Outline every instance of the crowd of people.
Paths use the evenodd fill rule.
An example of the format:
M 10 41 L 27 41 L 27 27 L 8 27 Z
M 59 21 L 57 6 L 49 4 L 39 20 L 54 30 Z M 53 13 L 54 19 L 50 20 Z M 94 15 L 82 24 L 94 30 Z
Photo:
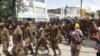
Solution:
M 100 56 L 100 36 L 99 38 L 100 34 L 99 35 L 100 31 L 100 23 L 99 19 L 97 20 L 87 20 L 81 19 L 83 20 L 75 19 L 74 19 L 70 21 L 61 22 L 63 21 L 55 21 L 47 23 L 45 22 L 40 22 L 37 24 L 31 21 L 21 22 L 23 21 L 13 21 L 9 23 L 5 22 L 7 23 L 1 22 L 0 25 L 0 43 L 3 47 L 3 52 L 5 55 L 6 56 L 27 56 L 29 51 L 31 51 L 31 53 L 33 56 L 37 56 L 39 54 L 38 51 L 39 47 L 43 47 L 45 49 L 49 52 L 49 48 L 53 48 L 52 49 L 54 53 L 54 56 L 57 56 L 56 51 L 57 50 L 59 51 L 59 55 L 61 55 L 61 51 L 58 44 L 62 43 L 62 39 L 64 38 L 66 42 L 68 39 L 68 45 L 72 46 L 71 47 L 71 56 L 79 56 L 81 47 L 82 45 L 82 40 L 86 39 L 90 39 L 89 38 L 94 41 L 96 41 L 98 45 L 97 46 L 97 51 L 98 49 L 97 56 Z M 9 43 L 11 40 L 10 41 L 10 36 L 12 36 L 13 46 L 11 53 L 8 50 Z M 35 46 L 35 50 L 34 51 L 33 46 Z

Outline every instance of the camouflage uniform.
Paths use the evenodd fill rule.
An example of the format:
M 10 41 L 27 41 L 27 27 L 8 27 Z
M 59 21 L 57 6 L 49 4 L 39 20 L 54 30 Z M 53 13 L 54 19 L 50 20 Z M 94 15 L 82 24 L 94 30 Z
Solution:
M 40 46 L 43 45 L 49 52 L 47 45 L 46 47 L 47 41 L 47 39 L 45 37 L 45 30 L 42 26 L 39 30 L 39 37 L 37 43 L 37 45 L 35 51 L 35 56 L 37 56 L 37 53 Z
M 36 44 L 35 37 L 35 31 L 36 29 L 34 23 L 33 25 L 31 21 L 27 22 L 29 23 L 29 27 L 30 27 L 33 35 L 32 39 L 31 39 L 34 46 Z
M 50 40 L 50 31 L 49 26 L 46 26 L 45 29 L 45 37 L 48 39 L 46 40 Z
M 13 42 L 14 46 L 12 50 L 12 55 L 15 56 L 23 56 L 24 55 L 23 50 L 23 35 L 22 30 L 18 27 L 14 30 L 13 35 Z
M 10 56 L 9 52 L 8 52 L 9 41 L 10 41 L 9 32 L 5 27 L 3 27 L 0 29 L 0 43 L 3 45 L 3 52 L 6 56 Z M 1 25 L 0 25 L 1 26 Z M 4 25 L 3 26 L 4 26 Z
M 61 26 L 62 25 L 58 25 L 58 34 L 56 35 L 58 35 L 57 39 L 58 37 L 58 43 L 61 43 L 62 41 L 63 30 Z
M 34 54 L 31 44 L 32 40 L 31 40 L 33 37 L 33 35 L 30 27 L 29 26 L 25 26 L 24 30 L 23 28 L 23 33 L 25 46 L 24 45 L 25 49 L 24 49 L 27 56 L 28 52 L 28 48 L 31 52 L 31 54 Z
M 53 25 L 50 30 L 50 38 L 51 46 L 54 52 L 54 55 L 56 56 L 56 49 L 58 49 L 60 54 L 61 54 L 60 50 L 58 46 L 58 38 L 59 40 L 58 35 L 59 37 L 58 33 L 59 31 L 57 30 L 59 30 L 57 25 Z
M 70 32 L 70 24 L 67 24 L 65 25 L 66 37 L 65 37 L 67 41 L 68 38 L 68 45 L 70 45 L 71 40 L 69 32 Z

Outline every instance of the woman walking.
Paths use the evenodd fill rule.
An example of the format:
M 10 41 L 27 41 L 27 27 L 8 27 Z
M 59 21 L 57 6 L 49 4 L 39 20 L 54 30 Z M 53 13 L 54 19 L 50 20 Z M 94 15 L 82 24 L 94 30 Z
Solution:
M 81 30 L 79 29 L 75 29 L 75 23 L 74 23 L 70 25 L 70 31 L 71 43 L 70 42 L 71 48 L 71 56 L 79 56 L 81 47 L 83 36 L 83 34 Z

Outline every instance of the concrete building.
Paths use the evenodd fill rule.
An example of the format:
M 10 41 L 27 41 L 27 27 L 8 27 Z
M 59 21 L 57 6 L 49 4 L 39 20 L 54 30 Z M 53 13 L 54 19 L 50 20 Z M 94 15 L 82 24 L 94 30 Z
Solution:
M 62 6 L 62 8 L 50 9 L 48 9 L 48 13 L 51 14 L 51 13 L 56 15 L 56 17 L 57 15 L 59 19 L 61 19 L 65 17 L 64 14 L 65 16 L 64 12 L 64 8 Z M 49 17 L 50 17 L 50 16 L 49 15 Z
M 44 21 L 48 22 L 49 20 L 49 18 L 47 12 L 47 7 L 46 0 L 23 0 L 24 7 L 23 5 L 21 9 L 22 9 L 22 11 L 18 12 L 18 18 L 20 19 L 24 19 L 22 18 L 26 19 L 24 18 L 30 18 L 35 20 L 35 22 Z
M 53 9 L 49 9 L 48 12 L 49 13 L 59 14 L 60 16 L 60 18 L 71 17 L 76 17 L 74 16 L 80 17 L 80 8 L 78 7 L 60 7 L 62 8 Z
M 76 17 L 74 16 L 80 17 L 80 8 L 78 7 L 67 7 L 66 10 L 67 11 L 66 16 L 71 17 Z

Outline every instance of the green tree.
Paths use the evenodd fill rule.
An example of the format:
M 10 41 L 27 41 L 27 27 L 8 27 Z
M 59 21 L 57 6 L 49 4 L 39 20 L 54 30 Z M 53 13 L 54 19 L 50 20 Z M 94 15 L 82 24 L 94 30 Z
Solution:
M 17 17 L 18 12 L 22 11 L 24 11 L 22 12 L 27 11 L 27 9 L 24 4 L 23 1 L 24 0 L 0 0 L 0 17 L 7 19 L 8 17 L 13 16 L 13 17 Z
M 100 20 L 100 10 L 98 10 L 97 13 L 99 17 Z
M 4 1 L 0 0 L 0 17 L 2 17 L 3 9 L 3 2 Z
M 4 7 L 5 9 L 4 2 L 3 0 L 0 0 L 0 21 L 1 21 L 5 20 L 3 18 L 5 17 L 4 12 Z
M 95 14 L 95 13 L 91 13 L 90 15 L 94 20 Z

